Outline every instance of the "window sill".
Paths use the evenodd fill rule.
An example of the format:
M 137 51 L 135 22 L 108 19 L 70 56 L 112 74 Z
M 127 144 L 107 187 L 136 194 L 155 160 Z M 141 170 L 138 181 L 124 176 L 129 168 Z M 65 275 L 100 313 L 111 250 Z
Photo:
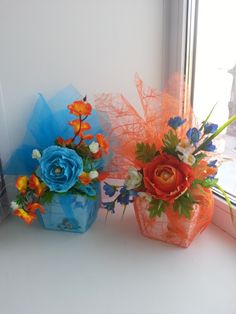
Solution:
M 212 222 L 220 228 L 229 234 L 233 237 L 236 238 L 236 208 L 234 205 L 233 210 L 233 214 L 235 223 L 235 227 L 232 222 L 231 217 L 230 211 L 226 202 L 219 197 L 215 195 L 215 208 Z
M 1 251 L 0 267 L 1 271 L 0 289 L 1 301 L 1 313 L 14 314 L 63 314 L 67 313 L 126 314 L 154 314 L 158 313 L 167 314 L 173 313 L 178 314 L 216 314 L 235 313 L 236 307 L 235 291 L 236 261 L 235 241 L 212 224 L 201 234 L 196 238 L 188 249 L 183 249 L 157 241 L 147 239 L 141 236 L 132 209 L 126 213 L 122 223 L 119 215 L 110 215 L 106 224 L 102 212 L 93 227 L 84 235 L 44 230 L 36 223 L 31 226 L 27 226 L 16 218 L 12 217 L 3 222 L 0 227 Z

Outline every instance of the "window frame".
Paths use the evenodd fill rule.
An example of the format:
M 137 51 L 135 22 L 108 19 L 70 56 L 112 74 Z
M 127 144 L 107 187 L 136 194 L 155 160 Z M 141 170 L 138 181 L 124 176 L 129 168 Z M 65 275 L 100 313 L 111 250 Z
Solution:
M 198 14 L 199 0 L 164 0 L 163 3 L 164 17 L 163 36 L 166 40 L 166 42 L 163 54 L 164 59 L 163 74 L 162 82 L 164 83 L 172 73 L 177 72 L 181 74 L 185 79 L 185 105 L 189 99 L 191 104 L 193 104 L 194 94 L 194 82 L 197 36 L 197 30 Z M 231 215 L 229 207 L 224 199 L 220 194 L 220 192 L 213 191 L 215 204 L 214 207 L 214 212 L 212 222 L 214 224 L 235 238 L 236 238 L 236 207 L 233 203 L 232 209 L 232 213 L 234 220 L 232 221 Z

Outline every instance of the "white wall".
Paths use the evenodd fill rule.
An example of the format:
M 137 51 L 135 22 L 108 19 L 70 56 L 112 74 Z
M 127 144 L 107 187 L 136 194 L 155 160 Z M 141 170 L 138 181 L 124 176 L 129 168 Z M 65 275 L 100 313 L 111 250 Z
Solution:
M 163 43 L 162 39 L 163 7 L 163 0 L 22 0 L 0 0 L 0 85 L 2 92 L 0 99 L 0 129 L 4 129 L 9 135 L 9 143 L 2 136 L 0 142 L 0 151 L 4 158 L 20 141 L 24 132 L 25 123 L 31 110 L 34 101 L 38 92 L 42 92 L 48 98 L 60 89 L 71 83 L 82 93 L 92 98 L 94 94 L 102 92 L 122 92 L 132 101 L 137 101 L 134 83 L 134 73 L 138 72 L 146 83 L 155 87 L 160 88 Z M 3 125 L 4 117 L 8 125 L 7 130 Z M 5 109 L 5 118 L 1 110 Z

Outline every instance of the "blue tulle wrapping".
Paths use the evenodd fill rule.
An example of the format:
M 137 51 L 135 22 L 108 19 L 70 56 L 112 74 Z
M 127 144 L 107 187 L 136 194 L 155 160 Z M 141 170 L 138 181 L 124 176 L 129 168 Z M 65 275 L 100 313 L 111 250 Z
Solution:
M 55 194 L 51 202 L 44 205 L 45 214 L 40 214 L 40 212 L 37 212 L 38 220 L 46 229 L 66 231 L 73 232 L 82 233 L 86 232 L 96 219 L 101 199 L 101 191 L 99 183 L 95 183 L 94 188 L 96 192 L 96 199 L 94 200 L 87 197 L 81 195 L 65 194 Z
M 33 149 L 37 149 L 41 151 L 47 147 L 54 144 L 57 137 L 62 137 L 66 140 L 74 135 L 72 127 L 68 125 L 68 122 L 76 118 L 67 110 L 67 105 L 82 98 L 81 94 L 72 86 L 68 86 L 57 94 L 51 99 L 48 102 L 40 93 L 31 116 L 28 122 L 25 136 L 19 148 L 14 152 L 4 168 L 4 173 L 11 175 L 29 175 L 35 170 L 38 165 L 37 160 L 31 158 Z M 89 133 L 93 135 L 99 133 L 103 133 L 96 111 L 93 108 L 92 115 L 85 120 L 92 126 Z M 102 159 L 95 163 L 97 169 L 104 167 L 103 160 Z

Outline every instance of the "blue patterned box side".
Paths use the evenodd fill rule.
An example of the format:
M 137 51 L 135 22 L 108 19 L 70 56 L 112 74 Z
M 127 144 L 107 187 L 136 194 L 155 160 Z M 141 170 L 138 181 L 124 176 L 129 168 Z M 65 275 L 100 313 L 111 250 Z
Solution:
M 38 219 L 41 224 L 47 229 L 65 231 L 71 232 L 82 233 L 86 232 L 96 219 L 100 204 L 101 200 L 101 192 L 100 183 L 96 183 L 96 199 L 90 199 L 86 196 L 71 194 L 72 193 L 62 194 L 58 193 L 54 195 L 52 201 L 49 203 L 44 205 L 45 213 L 43 214 L 37 213 Z

